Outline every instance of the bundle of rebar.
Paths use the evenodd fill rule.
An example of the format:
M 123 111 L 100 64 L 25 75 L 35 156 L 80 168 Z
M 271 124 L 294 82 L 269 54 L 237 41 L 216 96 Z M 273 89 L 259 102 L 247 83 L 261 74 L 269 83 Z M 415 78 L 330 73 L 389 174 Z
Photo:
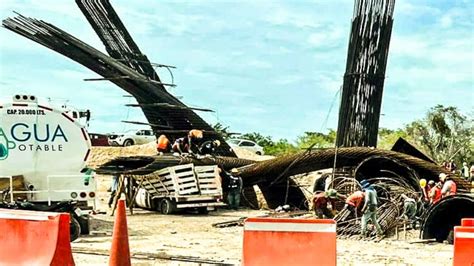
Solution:
M 19 15 L 13 18 L 8 18 L 2 21 L 2 25 L 6 28 L 67 57 L 85 66 L 121 88 L 132 95 L 140 105 L 148 122 L 157 135 L 165 134 L 171 139 L 185 136 L 190 129 L 199 129 L 204 131 L 204 139 L 217 139 L 221 140 L 221 145 L 217 150 L 217 154 L 235 157 L 235 153 L 220 135 L 208 124 L 191 109 L 168 92 L 160 81 L 146 57 L 140 52 L 111 6 L 106 0 L 77 2 L 105 45 L 107 50 L 113 57 L 106 55 L 57 27 L 44 21 Z
M 403 178 L 379 177 L 366 177 L 377 192 L 378 197 L 377 220 L 384 234 L 389 234 L 393 232 L 395 228 L 402 224 L 406 220 L 400 219 L 403 215 L 403 198 L 400 196 L 403 194 L 417 201 L 420 199 L 420 193 Z M 361 222 L 360 218 L 362 214 L 359 206 L 356 210 L 355 217 L 348 209 L 344 209 L 339 212 L 334 219 L 337 221 L 337 229 L 338 237 L 345 238 L 361 234 Z M 360 184 L 356 181 L 352 179 L 343 179 L 339 180 L 334 180 L 334 188 L 338 191 L 344 191 L 347 196 L 358 190 L 362 190 Z M 377 236 L 374 230 L 370 232 L 369 237 L 374 238 Z M 348 190 L 347 188 L 353 188 Z
M 305 196 L 291 176 L 333 167 L 335 153 L 334 148 L 310 153 L 306 152 L 259 162 L 229 157 L 206 157 L 202 158 L 192 157 L 157 156 L 123 157 L 112 160 L 97 169 L 97 173 L 130 174 L 137 175 L 150 173 L 166 167 L 181 164 L 193 163 L 197 165 L 220 165 L 224 169 L 228 170 L 238 166 L 245 186 L 249 187 L 258 184 L 268 204 L 272 208 L 288 203 L 299 208 L 307 208 Z M 340 190 L 349 195 L 356 187 L 350 188 L 351 182 L 356 182 L 357 179 L 366 178 L 378 182 L 379 187 L 386 197 L 393 192 L 391 198 L 402 193 L 409 194 L 420 193 L 421 189 L 418 184 L 420 177 L 437 181 L 439 173 L 444 172 L 444 168 L 430 162 L 408 155 L 392 151 L 373 149 L 361 147 L 354 147 L 350 148 L 340 148 L 336 160 L 336 167 L 355 167 L 355 179 L 349 178 L 340 185 L 349 184 L 348 189 Z M 458 185 L 459 190 L 466 190 L 469 188 L 458 178 L 454 178 Z
M 418 176 L 431 180 L 437 181 L 439 174 L 446 171 L 443 167 L 409 155 L 392 151 L 359 147 L 339 148 L 335 159 L 335 149 L 330 149 L 311 152 L 305 152 L 258 162 L 249 160 L 218 156 L 201 158 L 193 157 L 158 156 L 143 156 L 121 157 L 107 163 L 97 169 L 98 173 L 126 173 L 130 174 L 149 173 L 171 165 L 191 163 L 198 165 L 208 165 L 215 164 L 220 165 L 225 169 L 239 167 L 240 172 L 246 186 L 263 183 L 273 184 L 286 183 L 287 177 L 332 167 L 336 158 L 336 168 L 351 166 L 357 169 L 356 173 L 363 170 L 363 165 L 377 159 L 369 168 L 374 169 L 392 169 L 385 173 L 400 180 L 405 180 L 414 190 L 418 189 Z M 469 189 L 459 178 L 453 177 L 461 190 Z M 404 174 L 398 178 L 395 176 L 397 172 Z M 363 172 L 366 176 L 368 172 Z
M 393 21 L 393 15 L 395 0 L 355 0 L 354 11 L 345 72 L 339 114 L 337 134 L 337 146 L 350 147 L 359 146 L 376 147 L 385 73 Z

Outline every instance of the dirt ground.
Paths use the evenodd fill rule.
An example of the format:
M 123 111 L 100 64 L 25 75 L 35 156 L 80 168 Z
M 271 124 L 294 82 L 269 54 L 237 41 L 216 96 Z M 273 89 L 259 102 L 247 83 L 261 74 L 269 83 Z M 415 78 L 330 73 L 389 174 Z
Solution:
M 236 220 L 242 217 L 253 217 L 265 215 L 270 211 L 242 209 L 235 211 L 220 209 L 205 215 L 194 213 L 189 213 L 166 216 L 155 212 L 135 208 L 134 214 L 127 213 L 130 246 L 133 265 L 184 265 L 213 264 L 240 264 L 242 252 L 243 227 L 237 226 L 222 228 L 211 227 L 215 223 Z M 402 234 L 399 241 L 393 236 L 376 243 L 369 241 L 342 239 L 337 239 L 337 264 L 342 265 L 452 265 L 453 246 L 439 243 L 423 244 L 409 244 L 418 239 L 419 231 L 408 231 L 406 241 Z M 107 205 L 108 194 L 106 190 L 110 185 L 110 176 L 97 176 L 98 190 L 98 209 L 102 213 L 94 215 L 91 221 L 92 231 L 90 236 L 83 236 L 72 243 L 74 259 L 77 265 L 107 265 L 114 217 L 110 217 L 110 210 Z M 92 164 L 96 165 L 104 162 L 113 157 L 134 154 L 153 154 L 153 148 L 142 145 L 125 151 L 120 148 L 94 148 Z M 244 152 L 238 151 L 241 157 L 251 157 Z M 261 159 L 254 156 L 252 159 Z
M 198 263 L 185 260 L 194 260 L 211 263 L 239 264 L 242 250 L 243 227 L 237 226 L 222 228 L 214 228 L 211 224 L 238 219 L 242 217 L 252 217 L 264 215 L 269 211 L 242 209 L 238 211 L 232 211 L 223 209 L 204 215 L 193 213 L 166 216 L 158 213 L 139 209 L 135 209 L 134 215 L 127 215 L 130 245 L 133 265 L 197 265 Z M 407 240 L 403 240 L 403 232 L 399 241 L 392 237 L 377 243 L 370 241 L 350 240 L 346 239 L 337 241 L 337 257 L 339 265 L 452 265 L 452 245 L 436 243 L 428 244 L 410 244 L 409 242 L 418 239 L 418 231 L 408 231 Z M 109 183 L 109 177 L 99 177 L 99 210 L 107 211 L 107 214 L 100 214 L 94 215 L 92 221 L 92 235 L 80 238 L 72 243 L 76 265 L 107 265 L 108 257 L 103 254 L 108 254 L 111 244 L 111 237 L 114 217 L 110 217 L 110 211 L 106 205 L 108 195 L 105 189 Z M 150 254 L 160 257 L 170 257 L 170 259 L 160 259 L 142 258 Z M 89 253 L 99 253 L 103 255 L 94 255 Z

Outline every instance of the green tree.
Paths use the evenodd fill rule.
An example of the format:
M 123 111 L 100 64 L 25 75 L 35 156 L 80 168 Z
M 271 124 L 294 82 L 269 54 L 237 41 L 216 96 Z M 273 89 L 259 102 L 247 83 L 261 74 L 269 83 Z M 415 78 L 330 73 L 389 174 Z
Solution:
M 269 155 L 279 156 L 283 155 L 287 155 L 295 153 L 299 151 L 299 149 L 289 142 L 289 141 L 285 139 L 281 139 L 277 141 L 272 143 L 272 144 L 267 146 L 263 146 L 264 148 L 265 153 Z
M 416 145 L 420 147 L 424 152 L 438 162 L 453 159 L 457 162 L 470 161 L 474 161 L 474 133 L 473 118 L 469 119 L 458 111 L 457 107 L 445 107 L 442 105 L 437 105 L 429 111 L 424 119 L 414 121 L 406 126 L 406 131 Z
M 408 141 L 408 142 L 413 143 L 412 139 L 411 138 L 405 130 L 401 129 L 391 130 L 392 129 L 383 128 L 379 128 L 378 137 L 378 141 L 377 148 L 382 149 L 390 150 L 397 140 L 401 137 Z
M 255 132 L 251 132 L 253 133 L 247 133 L 240 136 L 241 139 L 245 139 L 250 140 L 265 148 L 265 147 L 273 145 L 274 143 L 271 137 L 269 136 L 264 136 L 259 133 Z
M 225 126 L 218 122 L 217 124 L 211 125 L 218 134 L 226 140 L 230 138 L 230 136 L 234 133 L 229 132 L 229 126 Z
M 331 148 L 335 146 L 336 131 L 329 129 L 329 133 L 327 134 L 322 133 L 318 132 L 305 132 L 304 135 L 298 137 L 297 142 L 297 144 L 298 148 L 302 149 L 306 149 L 310 147 L 314 144 L 314 148 L 318 149 Z

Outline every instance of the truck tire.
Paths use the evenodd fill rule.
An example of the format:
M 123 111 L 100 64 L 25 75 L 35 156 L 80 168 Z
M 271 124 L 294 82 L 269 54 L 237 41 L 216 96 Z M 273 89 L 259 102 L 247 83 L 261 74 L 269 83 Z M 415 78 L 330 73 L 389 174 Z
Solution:
M 126 139 L 123 144 L 124 148 L 125 146 L 129 146 L 134 145 L 134 141 L 131 139 Z
M 89 235 L 90 231 L 89 220 L 89 216 L 84 215 L 76 218 L 77 221 L 79 222 L 81 230 L 80 231 L 81 234 L 84 235 Z
M 167 215 L 174 213 L 176 210 L 176 205 L 172 200 L 168 199 L 163 199 L 160 204 L 160 210 L 162 214 Z
M 448 235 L 447 238 L 447 240 L 448 244 L 453 245 L 454 243 L 454 230 L 451 230 Z
M 71 217 L 70 224 L 70 242 L 71 242 L 79 238 L 81 232 L 81 228 L 79 222 L 73 217 Z

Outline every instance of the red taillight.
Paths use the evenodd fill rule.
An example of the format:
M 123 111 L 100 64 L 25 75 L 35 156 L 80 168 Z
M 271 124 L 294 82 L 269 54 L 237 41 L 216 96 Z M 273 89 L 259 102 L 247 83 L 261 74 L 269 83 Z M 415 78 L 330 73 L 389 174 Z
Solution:
M 87 195 L 87 193 L 85 192 L 81 192 L 80 195 L 81 198 L 85 198 Z
M 95 192 L 89 192 L 89 196 L 90 198 L 94 198 L 95 196 Z

